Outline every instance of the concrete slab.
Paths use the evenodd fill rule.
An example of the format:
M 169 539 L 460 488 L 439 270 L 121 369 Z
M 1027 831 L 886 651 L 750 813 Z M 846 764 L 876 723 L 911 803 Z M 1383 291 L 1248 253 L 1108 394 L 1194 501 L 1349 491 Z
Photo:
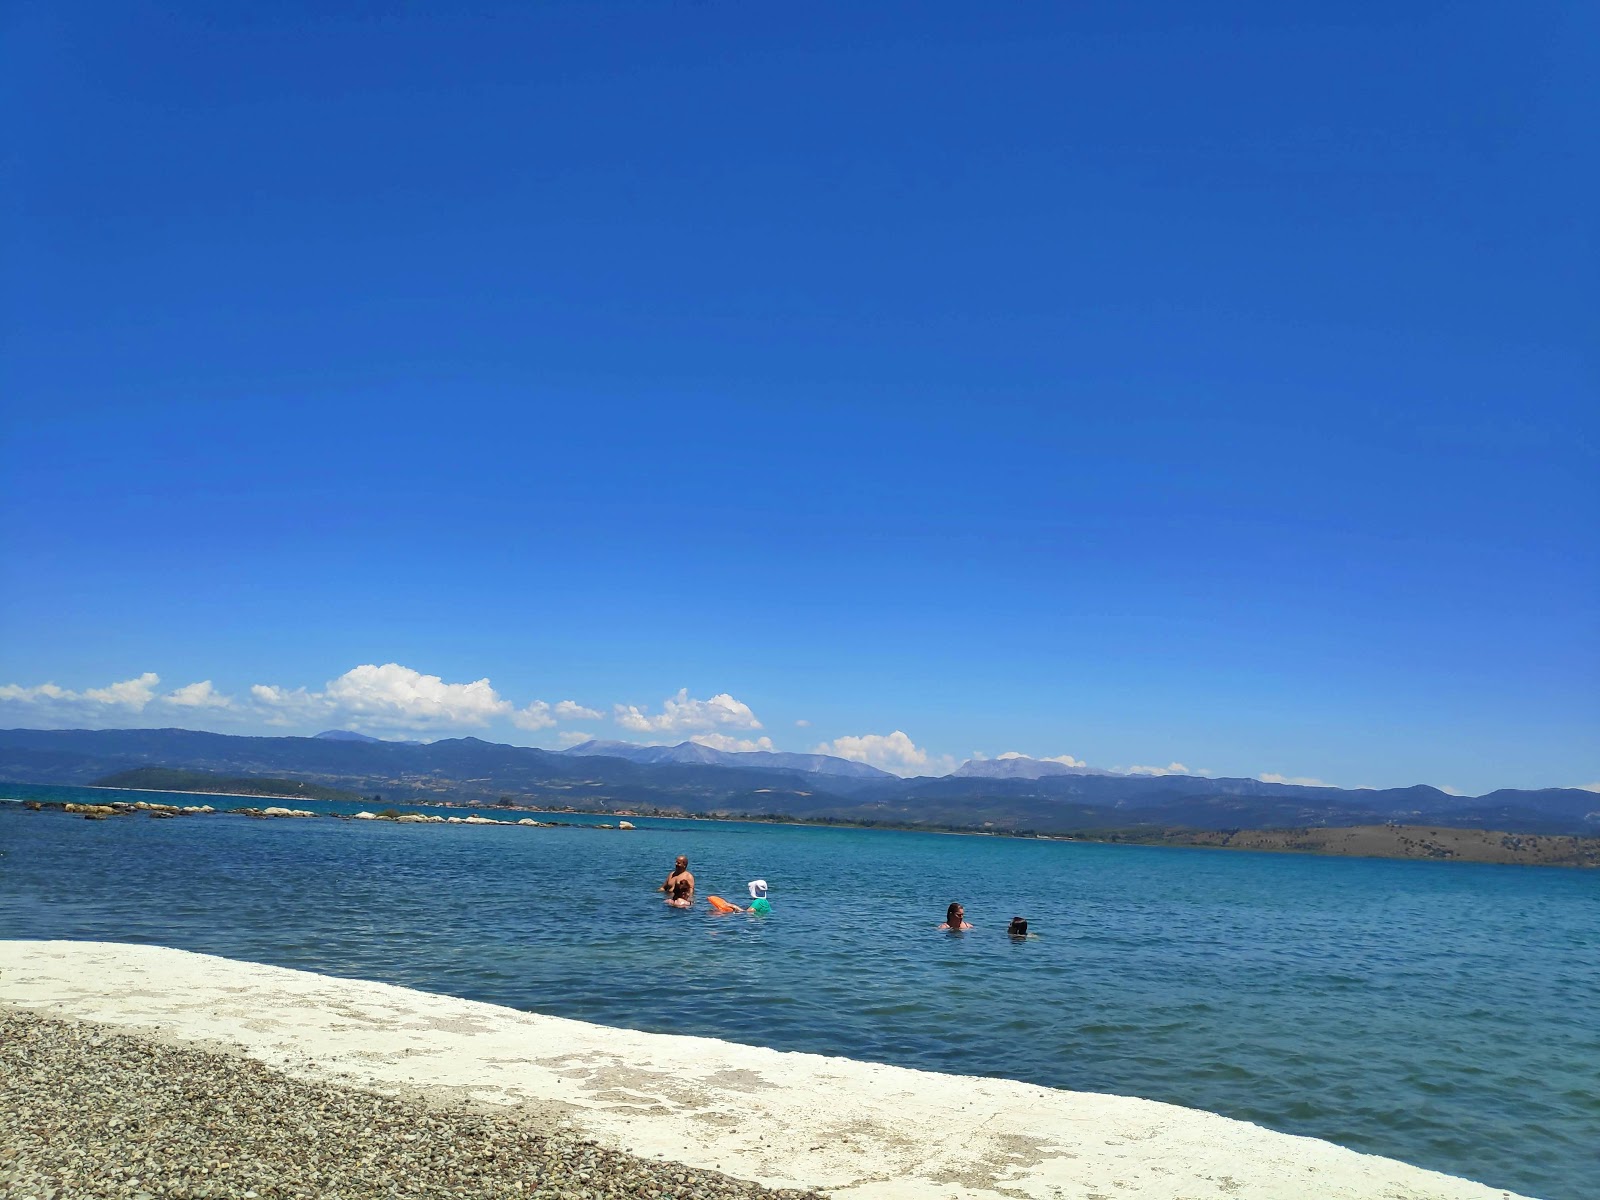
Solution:
M 444 1100 L 515 1106 L 537 1121 L 568 1122 L 608 1147 L 716 1170 L 773 1186 L 825 1188 L 841 1200 L 1062 1200 L 1518 1200 L 1513 1193 L 1200 1111 L 1134 1098 L 1060 1091 L 1019 1082 L 947 1075 L 698 1038 L 621 1030 L 365 981 L 347 980 L 152 946 L 97 943 L 4 941 L 0 943 L 0 1002 L 138 1032 L 169 1043 L 229 1049 L 298 1076 Z

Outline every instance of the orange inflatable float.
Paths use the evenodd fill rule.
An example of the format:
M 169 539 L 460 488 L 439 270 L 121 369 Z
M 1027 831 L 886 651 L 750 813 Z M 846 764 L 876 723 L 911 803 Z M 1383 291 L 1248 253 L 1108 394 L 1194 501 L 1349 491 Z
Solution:
M 707 896 L 707 902 L 715 912 L 720 913 L 738 912 L 743 911 L 740 907 L 729 902 L 717 896 Z

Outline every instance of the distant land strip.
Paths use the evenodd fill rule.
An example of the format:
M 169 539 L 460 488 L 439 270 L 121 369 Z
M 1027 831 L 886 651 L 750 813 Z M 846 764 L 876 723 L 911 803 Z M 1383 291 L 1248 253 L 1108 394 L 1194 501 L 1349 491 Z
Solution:
M 686 820 L 707 820 L 990 836 L 1103 844 L 1234 850 L 1327 856 L 1425 860 L 1509 865 L 1600 868 L 1600 837 L 1537 834 L 1401 824 L 1283 829 L 1214 831 L 1177 828 L 1086 829 L 1074 832 L 1046 833 L 965 826 L 797 817 L 780 814 L 690 813 L 646 809 L 590 812 L 569 807 L 558 809 L 503 802 L 489 809 L 508 814 L 501 823 L 515 824 L 511 812 L 563 813 L 598 816 L 639 816 Z M 150 790 L 292 798 L 275 792 L 239 790 L 246 786 L 261 788 L 293 781 L 212 778 L 215 788 L 155 788 Z M 361 803 L 364 797 L 334 789 L 319 789 L 337 794 L 304 798 Z M 423 806 L 485 810 L 481 803 L 429 802 Z M 25 807 L 35 810 L 65 808 L 65 802 L 28 800 Z M 392 820 L 404 814 L 390 807 L 376 816 Z M 123 816 L 133 816 L 138 810 L 127 804 L 118 806 Z M 235 809 L 235 814 L 262 815 L 257 809 Z M 347 819 L 353 814 L 329 813 L 330 818 Z
M 247 796 L 341 802 L 361 802 L 364 798 L 356 792 L 304 781 L 277 778 L 224 776 L 207 772 L 158 767 L 142 767 L 115 773 L 93 781 L 89 786 L 99 788 Z
M 1445 860 L 1462 862 L 1600 868 L 1600 837 L 1511 833 L 1473 829 L 1404 825 L 1266 830 L 1213 831 L 1181 829 L 1112 831 L 1085 835 L 1085 840 L 1144 845 L 1160 845 L 1338 856 Z

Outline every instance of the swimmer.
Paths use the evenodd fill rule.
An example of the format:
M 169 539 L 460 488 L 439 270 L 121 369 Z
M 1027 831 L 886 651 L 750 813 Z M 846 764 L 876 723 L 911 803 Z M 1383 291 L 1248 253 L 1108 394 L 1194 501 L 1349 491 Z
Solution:
M 1024 917 L 1014 916 L 1011 920 L 1007 932 L 1011 938 L 1021 940 L 1029 937 L 1028 928 L 1028 922 Z
M 692 906 L 693 885 L 691 880 L 686 878 L 680 878 L 673 886 L 671 897 L 665 903 L 672 907 L 686 909 Z
M 964 908 L 957 902 L 953 902 L 948 906 L 946 921 L 937 928 L 944 931 L 957 931 L 970 930 L 974 927 L 965 921 L 964 914 Z
M 771 908 L 767 896 L 768 886 L 766 880 L 754 880 L 747 885 L 753 902 L 746 911 L 753 914 L 762 915 L 770 914 Z
M 694 876 L 688 871 L 688 858 L 680 854 L 675 861 L 674 868 L 665 881 L 658 890 L 676 898 L 676 887 L 680 881 L 687 881 L 689 896 L 692 900 L 695 884 Z

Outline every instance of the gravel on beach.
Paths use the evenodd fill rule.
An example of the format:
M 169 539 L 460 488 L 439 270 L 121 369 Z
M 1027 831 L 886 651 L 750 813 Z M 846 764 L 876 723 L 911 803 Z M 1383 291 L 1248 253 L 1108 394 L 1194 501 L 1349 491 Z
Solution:
M 520 1200 L 822 1200 L 817 1193 L 776 1190 L 711 1172 L 607 1150 L 571 1132 L 537 1127 L 515 1114 L 387 1096 L 355 1088 L 297 1080 L 251 1059 L 205 1050 L 182 1048 L 0 1005 L 0 1196 L 10 1200 L 88 1197 L 226 1197 L 230 1200 L 355 1200 L 366 1197 L 514 1197 Z

